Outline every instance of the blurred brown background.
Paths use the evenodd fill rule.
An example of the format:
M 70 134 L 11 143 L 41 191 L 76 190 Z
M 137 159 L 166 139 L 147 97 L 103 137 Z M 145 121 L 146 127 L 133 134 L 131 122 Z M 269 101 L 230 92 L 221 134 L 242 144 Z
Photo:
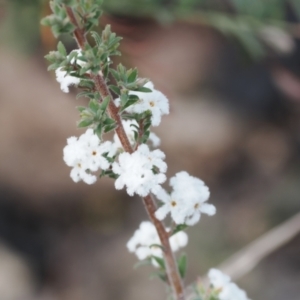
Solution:
M 211 189 L 211 201 L 217 208 L 217 215 L 211 218 L 204 216 L 198 225 L 189 229 L 190 243 L 185 250 L 189 257 L 187 285 L 267 231 L 300 211 L 300 159 L 300 52 L 299 35 L 275 35 L 272 40 L 282 52 L 267 47 L 263 56 L 255 57 L 231 38 L 227 38 L 214 28 L 192 17 L 170 19 L 168 7 L 162 0 L 159 17 L 123 15 L 116 11 L 112 1 L 100 24 L 112 23 L 112 29 L 124 38 L 121 44 L 123 55 L 120 60 L 126 65 L 138 67 L 141 76 L 151 78 L 157 88 L 164 92 L 170 100 L 171 112 L 154 131 L 162 138 L 161 149 L 167 154 L 168 176 L 184 170 L 204 180 Z M 56 48 L 56 42 L 48 30 L 39 26 L 39 19 L 49 12 L 47 1 L 29 0 L 1 0 L 0 5 L 0 234 L 0 300 L 63 300 L 100 299 L 145 300 L 165 298 L 165 288 L 157 279 L 147 280 L 152 268 L 133 269 L 136 258 L 127 252 L 125 244 L 141 221 L 147 218 L 140 200 L 114 190 L 112 181 L 103 178 L 93 186 L 72 182 L 69 176 L 69 169 L 62 160 L 62 151 L 67 137 L 80 134 L 75 125 L 79 117 L 75 107 L 86 100 L 75 100 L 75 93 L 65 94 L 61 92 L 53 74 L 46 71 L 47 64 L 43 57 L 48 51 Z M 236 282 L 247 291 L 250 298 L 258 300 L 298 300 L 300 292 L 300 235 L 267 257 L 251 272 Z M 288 21 L 294 21 L 292 11 L 287 7 L 283 17 Z M 63 37 L 70 50 L 76 46 L 70 39 Z M 266 40 L 273 34 L 267 31 Z

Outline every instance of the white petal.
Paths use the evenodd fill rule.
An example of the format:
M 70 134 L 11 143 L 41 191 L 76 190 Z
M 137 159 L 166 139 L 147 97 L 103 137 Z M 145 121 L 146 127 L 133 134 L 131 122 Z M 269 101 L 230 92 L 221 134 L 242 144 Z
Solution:
M 200 210 L 201 212 L 206 214 L 210 216 L 214 215 L 216 213 L 216 209 L 214 205 L 206 203 L 204 203 L 200 206 Z
M 170 212 L 169 207 L 168 205 L 165 205 L 161 206 L 157 211 L 156 209 L 155 216 L 158 220 L 163 220 L 169 212 Z
M 192 216 L 188 217 L 185 222 L 186 225 L 191 226 L 195 225 L 200 219 L 201 214 L 199 213 L 201 212 L 195 212 Z

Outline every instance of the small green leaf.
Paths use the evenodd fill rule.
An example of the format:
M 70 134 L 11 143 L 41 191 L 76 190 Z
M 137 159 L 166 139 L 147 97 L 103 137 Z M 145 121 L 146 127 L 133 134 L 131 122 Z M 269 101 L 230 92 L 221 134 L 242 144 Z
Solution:
M 110 68 L 110 70 L 109 68 L 110 72 L 116 81 L 119 82 L 120 81 L 120 77 L 119 73 L 115 70 Z
M 100 108 L 102 111 L 106 111 L 106 109 L 108 105 L 110 100 L 110 96 L 106 96 L 103 100 L 101 104 L 100 103 Z
M 109 87 L 115 94 L 120 95 L 121 93 L 120 88 L 114 85 L 109 85 Z
M 91 110 L 95 113 L 98 111 L 100 105 L 99 105 L 98 101 L 97 101 L 93 99 L 94 100 L 90 100 L 89 105 L 88 105 Z
M 130 124 L 130 127 L 132 127 L 138 131 L 140 127 L 138 125 L 134 124 Z
M 180 224 L 176 226 L 171 235 L 171 236 L 181 231 L 184 231 L 187 227 L 188 229 L 188 225 L 184 224 Z
M 178 270 L 180 275 L 182 279 L 184 278 L 186 274 L 187 262 L 187 258 L 186 254 L 182 254 L 179 259 L 178 262 Z
M 77 125 L 78 128 L 82 128 L 90 126 L 93 122 L 93 120 L 91 119 L 85 119 L 80 121 L 79 121 Z
M 136 69 L 132 70 L 132 71 L 128 77 L 127 80 L 128 83 L 132 83 L 136 81 L 137 77 L 138 74 L 137 69 Z
M 146 131 L 146 133 L 145 131 L 142 137 L 141 143 L 146 143 L 148 140 L 150 135 L 150 131 Z
M 40 22 L 41 25 L 46 26 L 51 26 L 52 22 L 52 15 L 50 16 L 44 17 Z
M 63 43 L 60 41 L 59 40 L 59 44 L 58 42 L 57 48 L 60 54 L 65 57 L 67 56 L 67 52 L 65 47 Z
M 103 74 L 104 78 L 107 78 L 109 74 L 109 66 L 107 63 L 103 68 Z
M 106 118 L 103 123 L 105 125 L 111 125 L 116 123 L 114 119 L 110 118 Z
M 151 126 L 151 120 L 149 123 L 149 121 L 143 124 L 145 125 L 142 127 L 144 127 L 144 131 L 148 131 Z
M 148 88 L 144 87 L 139 87 L 134 90 L 136 91 L 148 93 L 152 92 L 152 90 Z
M 103 129 L 102 124 L 98 124 L 96 128 L 94 129 L 94 133 L 98 136 L 101 141 L 102 139 L 102 133 Z
M 95 41 L 95 43 L 96 43 L 98 47 L 100 47 L 102 43 L 102 40 L 98 33 L 94 31 L 91 31 L 91 35 Z
M 165 264 L 164 259 L 157 256 L 152 255 L 151 257 L 156 261 L 162 270 L 165 270 Z
M 115 124 L 111 124 L 113 125 L 108 125 L 104 127 L 104 132 L 106 133 L 116 129 L 117 125 Z
M 137 103 L 139 99 L 133 99 L 135 100 L 131 99 L 133 100 L 128 100 L 125 105 L 122 106 L 121 113 L 123 111 L 130 106 L 136 103 L 136 101 Z
M 79 112 L 83 112 L 85 109 L 86 111 L 86 107 L 82 106 L 77 106 L 76 108 Z
M 136 131 L 134 131 L 134 137 L 135 141 L 137 141 L 139 136 L 138 137 L 138 132 Z
M 122 93 L 120 96 L 121 103 L 121 107 L 123 107 L 127 102 L 129 97 L 127 93 Z
M 76 95 L 76 99 L 78 99 L 82 97 L 90 98 L 91 99 L 95 98 L 95 94 L 91 92 L 87 91 L 82 91 L 84 92 L 81 92 Z

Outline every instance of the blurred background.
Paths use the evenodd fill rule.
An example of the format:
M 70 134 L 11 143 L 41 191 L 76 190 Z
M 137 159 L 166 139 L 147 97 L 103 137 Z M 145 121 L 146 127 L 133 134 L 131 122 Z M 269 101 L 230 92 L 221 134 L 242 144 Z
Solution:
M 123 37 L 121 44 L 122 57 L 113 62 L 138 67 L 140 75 L 151 79 L 157 88 L 167 95 L 170 101 L 171 112 L 154 131 L 162 138 L 161 149 L 167 154 L 168 176 L 184 170 L 204 180 L 211 190 L 210 202 L 217 207 L 216 217 L 203 217 L 198 225 L 189 229 L 190 243 L 185 250 L 189 258 L 187 284 L 191 283 L 211 267 L 215 267 L 257 238 L 298 213 L 300 208 L 300 2 L 296 0 L 121 0 L 106 0 L 104 4 L 105 12 L 101 19 L 101 27 L 110 22 L 113 30 Z M 47 27 L 43 29 L 39 24 L 41 18 L 50 13 L 48 1 L 36 0 L 0 0 L 0 300 L 114 300 L 165 299 L 165 287 L 157 279 L 147 280 L 152 268 L 145 267 L 132 270 L 137 258 L 127 252 L 125 245 L 141 221 L 147 218 L 140 199 L 128 197 L 123 191 L 114 191 L 112 180 L 102 179 L 93 186 L 73 182 L 69 176 L 70 169 L 62 161 L 62 150 L 68 137 L 82 134 L 75 126 L 78 116 L 75 106 L 85 103 L 85 99 L 76 100 L 74 90 L 69 94 L 62 94 L 52 72 L 47 72 L 47 63 L 43 57 L 58 44 Z M 246 291 L 252 300 L 298 300 L 300 292 L 300 234 L 262 260 L 252 271 L 237 279 L 237 283 Z M 69 37 L 61 36 L 70 51 L 77 46 Z

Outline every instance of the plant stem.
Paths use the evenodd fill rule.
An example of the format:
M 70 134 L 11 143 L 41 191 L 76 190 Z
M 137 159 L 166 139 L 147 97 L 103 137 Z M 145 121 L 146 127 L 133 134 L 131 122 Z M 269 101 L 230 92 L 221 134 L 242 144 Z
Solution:
M 163 244 L 164 252 L 166 269 L 169 282 L 173 290 L 174 295 L 176 296 L 175 300 L 183 300 L 185 299 L 183 287 L 181 279 L 179 274 L 178 269 L 175 258 L 172 251 L 169 240 L 169 234 L 166 230 L 162 222 L 158 220 L 155 216 L 156 206 L 150 194 L 143 198 L 144 205 L 147 211 L 150 219 L 154 225 L 156 229 L 160 239 L 162 246 Z
M 164 250 L 164 255 L 168 280 L 173 290 L 173 295 L 175 300 L 185 300 L 183 285 L 179 274 L 177 265 L 169 241 L 169 235 L 162 222 L 155 217 L 156 206 L 150 194 L 143 198 L 144 205 L 149 217 L 156 229 Z M 119 114 L 119 110 L 114 103 L 113 98 L 106 83 L 104 78 L 99 74 L 95 75 L 91 75 L 97 89 L 103 99 L 108 96 L 110 97 L 108 108 L 108 112 L 111 118 L 114 119 L 118 126 L 115 130 L 120 140 L 123 147 L 126 152 L 133 153 L 133 150 L 123 127 L 121 118 Z M 80 27 L 75 15 L 71 7 L 66 6 L 66 11 L 71 22 L 75 26 L 74 35 L 76 41 L 80 49 L 84 49 L 87 42 L 84 31 Z

